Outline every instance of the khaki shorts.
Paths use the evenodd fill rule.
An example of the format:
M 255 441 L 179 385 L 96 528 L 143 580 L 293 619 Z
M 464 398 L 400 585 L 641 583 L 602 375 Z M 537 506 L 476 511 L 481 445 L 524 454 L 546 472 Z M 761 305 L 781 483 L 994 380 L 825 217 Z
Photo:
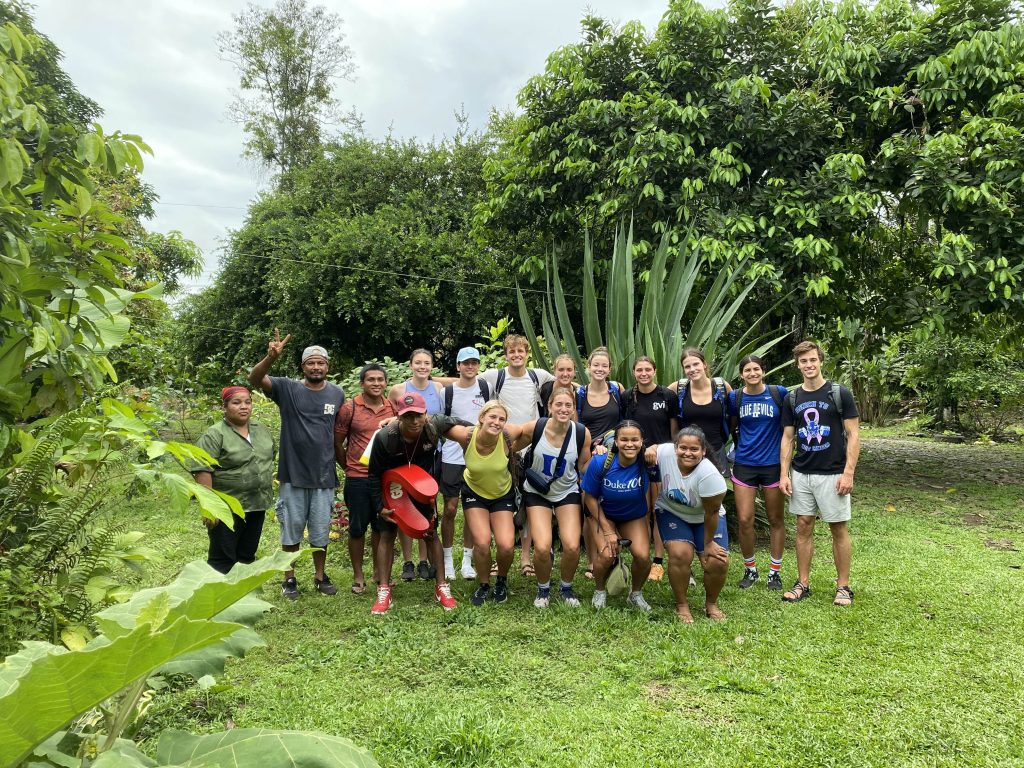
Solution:
M 851 519 L 851 495 L 840 496 L 836 491 L 836 484 L 840 476 L 840 473 L 828 475 L 804 474 L 793 470 L 792 475 L 792 495 L 789 502 L 789 512 L 798 516 L 814 516 L 819 513 L 823 522 L 832 523 L 844 522 Z

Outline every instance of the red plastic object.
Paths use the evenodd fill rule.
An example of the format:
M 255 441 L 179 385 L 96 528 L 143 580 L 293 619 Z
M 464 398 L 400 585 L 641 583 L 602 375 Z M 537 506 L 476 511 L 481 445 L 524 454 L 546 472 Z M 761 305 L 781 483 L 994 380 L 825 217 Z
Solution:
M 414 505 L 414 500 L 424 503 L 433 503 L 439 490 L 436 480 L 421 468 L 416 466 L 406 466 L 386 471 L 382 476 L 382 494 L 385 507 L 393 512 L 393 519 L 403 533 L 412 538 L 422 539 L 429 529 L 429 522 Z

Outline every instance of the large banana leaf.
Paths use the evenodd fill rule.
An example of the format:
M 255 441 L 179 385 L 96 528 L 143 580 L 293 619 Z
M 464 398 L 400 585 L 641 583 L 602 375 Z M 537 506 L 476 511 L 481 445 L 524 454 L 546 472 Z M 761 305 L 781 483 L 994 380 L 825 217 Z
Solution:
M 218 734 L 196 735 L 179 731 L 168 731 L 161 734 L 157 749 L 157 765 L 179 765 L 189 768 L 201 766 L 218 766 L 222 768 L 249 768 L 254 765 L 263 768 L 377 768 L 378 764 L 370 753 L 344 738 L 318 733 L 253 729 L 235 729 Z

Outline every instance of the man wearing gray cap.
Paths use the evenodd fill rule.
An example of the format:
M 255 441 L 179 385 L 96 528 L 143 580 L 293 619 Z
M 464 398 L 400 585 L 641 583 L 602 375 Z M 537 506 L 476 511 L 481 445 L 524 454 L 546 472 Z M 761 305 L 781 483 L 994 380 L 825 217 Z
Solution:
M 326 555 L 336 487 L 338 483 L 334 450 L 334 431 L 335 417 L 345 398 L 341 388 L 326 381 L 329 363 L 328 352 L 322 346 L 308 346 L 301 355 L 302 381 L 284 377 L 273 377 L 266 375 L 290 338 L 290 333 L 282 340 L 276 328 L 274 338 L 269 342 L 267 354 L 249 373 L 248 380 L 255 387 L 261 388 L 280 408 L 281 424 L 278 477 L 280 487 L 275 508 L 281 529 L 281 542 L 283 551 L 298 551 L 306 529 L 313 552 L 314 586 L 322 594 L 333 595 L 338 591 L 325 572 Z M 298 598 L 298 586 L 293 571 L 286 571 L 282 590 L 284 597 L 294 600 Z

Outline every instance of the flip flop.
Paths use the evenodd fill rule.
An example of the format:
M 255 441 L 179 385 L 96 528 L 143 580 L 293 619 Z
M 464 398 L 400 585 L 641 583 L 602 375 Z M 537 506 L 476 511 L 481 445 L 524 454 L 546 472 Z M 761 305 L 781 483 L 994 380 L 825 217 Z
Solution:
M 351 591 L 353 594 L 360 595 L 365 592 L 365 584 L 362 582 L 353 582 L 351 587 Z

